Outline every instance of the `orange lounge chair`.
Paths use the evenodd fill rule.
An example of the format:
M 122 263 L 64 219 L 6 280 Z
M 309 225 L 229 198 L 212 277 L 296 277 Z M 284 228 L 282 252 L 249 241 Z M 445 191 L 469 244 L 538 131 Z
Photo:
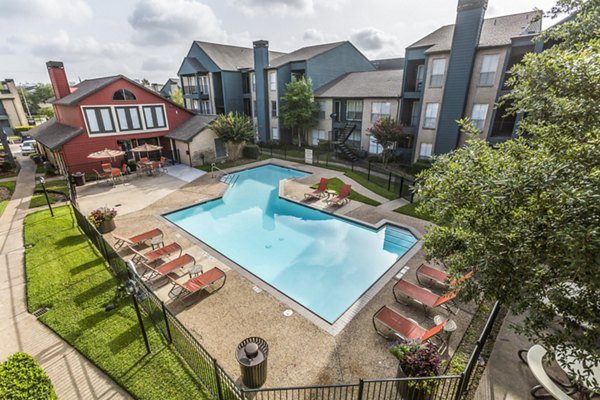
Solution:
M 351 185 L 347 184 L 344 184 L 341 189 L 339 194 L 331 199 L 330 199 L 326 201 L 330 204 L 338 205 L 338 206 L 343 204 L 349 202 L 349 198 L 348 197 L 350 193 Z
M 206 289 L 211 285 L 223 278 L 223 282 L 218 288 L 213 291 L 213 293 L 221 289 L 225 285 L 226 279 L 225 273 L 220 269 L 214 266 L 213 268 L 183 283 L 181 283 L 169 275 L 167 275 L 172 282 L 173 286 L 169 293 L 169 297 L 176 299 L 183 296 L 186 297 Z
M 129 246 L 134 255 L 131 260 L 135 263 L 143 262 L 147 264 L 155 262 L 176 252 L 179 252 L 180 257 L 182 250 L 181 246 L 177 243 L 173 243 L 160 247 L 154 250 L 144 253 L 139 252 L 131 246 Z
M 423 305 L 425 312 L 428 313 L 428 307 L 433 308 L 442 307 L 453 313 L 458 312 L 450 309 L 448 303 L 452 301 L 456 296 L 460 288 L 456 288 L 451 292 L 442 296 L 440 296 L 422 287 L 416 285 L 403 279 L 401 279 L 393 288 L 393 293 L 397 302 L 402 302 L 398 296 L 398 292 L 403 297 L 410 300 L 413 300 Z
M 327 190 L 328 183 L 328 179 L 326 178 L 321 178 L 318 188 L 314 191 L 305 193 L 304 196 L 306 199 L 319 198 L 323 197 L 325 195 L 325 191 Z
M 388 339 L 388 335 L 384 334 L 378 327 L 376 323 L 380 323 L 392 331 L 395 336 L 407 341 L 412 341 L 414 340 L 422 342 L 432 338 L 440 332 L 446 324 L 447 320 L 442 321 L 441 323 L 428 330 L 419 325 L 417 322 L 384 305 L 373 315 L 373 324 L 377 333 Z M 441 342 L 437 344 L 439 350 L 444 341 L 438 337 L 436 339 Z
M 116 241 L 115 246 L 117 249 L 121 247 L 126 244 L 130 246 L 136 246 L 140 244 L 149 240 L 151 241 L 152 249 L 156 246 L 163 245 L 163 233 L 160 229 L 156 228 L 151 230 L 131 237 L 127 237 L 120 235 L 116 233 L 110 233 Z
M 417 268 L 416 273 L 417 281 L 422 284 L 420 277 L 424 277 L 434 282 L 444 286 L 455 286 L 470 278 L 473 274 L 472 271 L 466 274 L 462 277 L 454 280 L 450 280 L 450 276 L 446 272 L 432 267 L 426 264 L 422 264 Z
M 160 276 L 161 277 L 165 276 L 174 271 L 188 264 L 195 264 L 196 262 L 194 257 L 186 253 L 185 254 L 157 267 L 152 266 L 142 262 L 142 266 L 146 269 L 142 275 L 142 276 L 149 280 L 153 279 Z

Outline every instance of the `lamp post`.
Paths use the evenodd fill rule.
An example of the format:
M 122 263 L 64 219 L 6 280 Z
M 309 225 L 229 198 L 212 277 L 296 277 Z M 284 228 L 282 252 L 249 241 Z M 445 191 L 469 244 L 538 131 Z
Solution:
M 42 187 L 48 207 L 50 211 L 52 217 L 54 217 L 54 215 L 50 200 L 49 199 L 45 185 L 45 178 L 43 177 L 39 177 L 40 185 L 41 183 Z

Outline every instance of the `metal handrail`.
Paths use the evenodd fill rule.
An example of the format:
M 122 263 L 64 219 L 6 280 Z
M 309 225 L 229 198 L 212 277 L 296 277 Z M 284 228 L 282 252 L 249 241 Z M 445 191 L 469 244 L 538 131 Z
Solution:
M 212 178 L 215 178 L 214 171 L 216 170 L 221 172 L 222 174 L 220 178 L 229 176 L 230 174 L 224 171 L 217 167 L 215 163 L 211 163 L 211 170 Z

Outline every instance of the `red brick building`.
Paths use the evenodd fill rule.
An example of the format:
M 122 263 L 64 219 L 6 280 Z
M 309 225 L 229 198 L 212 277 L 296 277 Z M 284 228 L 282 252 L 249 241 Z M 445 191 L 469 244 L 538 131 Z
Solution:
M 89 172 L 100 168 L 101 163 L 111 160 L 96 160 L 88 158 L 89 154 L 106 148 L 126 150 L 126 156 L 112 161 L 113 166 L 119 167 L 123 160 L 131 159 L 135 156 L 128 150 L 141 144 L 148 143 L 163 146 L 162 152 L 151 155 L 155 157 L 163 155 L 170 159 L 179 160 L 179 155 L 172 140 L 164 137 L 195 115 L 191 112 L 137 83 L 121 75 L 86 80 L 70 88 L 62 62 L 51 62 L 46 63 L 55 95 L 53 103 L 56 117 L 33 129 L 29 132 L 38 142 L 44 154 L 60 173 Z

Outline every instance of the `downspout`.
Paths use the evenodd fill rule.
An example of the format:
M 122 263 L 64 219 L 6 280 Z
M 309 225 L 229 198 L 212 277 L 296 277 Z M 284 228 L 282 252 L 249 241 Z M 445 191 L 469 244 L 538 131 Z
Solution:
M 188 141 L 187 146 L 187 151 L 189 159 L 189 166 L 192 167 L 193 167 L 192 162 L 191 151 L 190 147 L 190 143 Z

